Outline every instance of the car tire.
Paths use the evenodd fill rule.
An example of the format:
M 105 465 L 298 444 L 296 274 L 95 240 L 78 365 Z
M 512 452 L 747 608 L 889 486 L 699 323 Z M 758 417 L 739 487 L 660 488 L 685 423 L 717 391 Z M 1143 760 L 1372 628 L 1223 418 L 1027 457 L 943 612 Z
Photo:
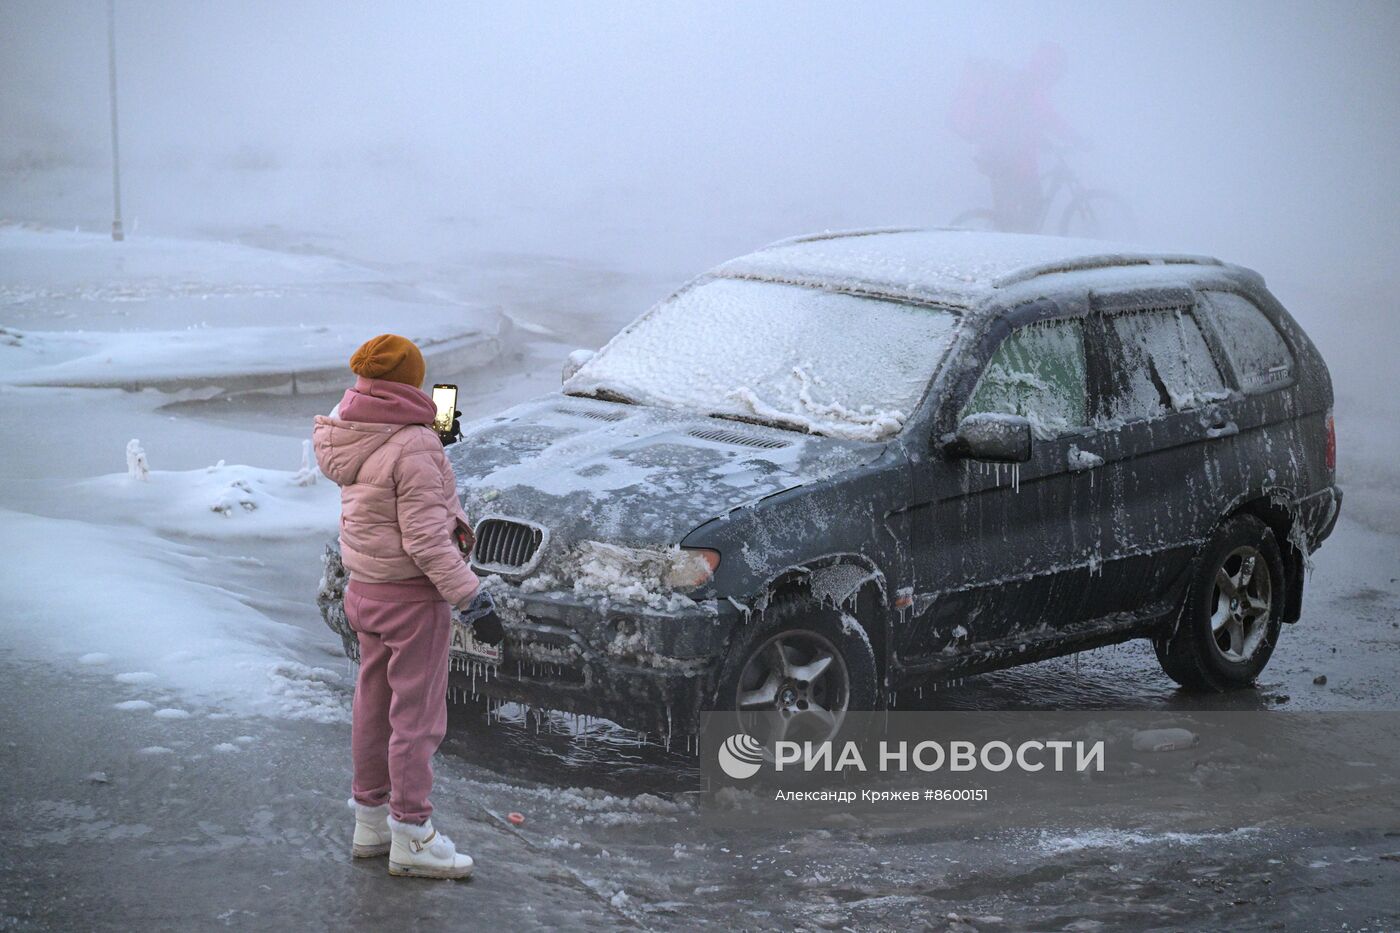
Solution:
M 845 712 L 878 708 L 878 669 L 872 645 L 860 624 L 849 613 L 802 598 L 784 598 L 771 604 L 761 615 L 739 629 L 721 668 L 710 708 L 734 712 L 744 732 L 766 731 L 755 720 L 778 712 L 778 719 L 803 726 L 786 737 L 818 741 L 839 735 Z M 829 719 L 821 713 L 830 714 L 831 727 L 825 736 L 821 734 Z M 771 702 L 764 706 L 757 699 L 771 693 Z M 773 736 L 754 735 L 765 744 Z M 802 675 L 816 670 L 817 675 L 808 679 Z
M 1236 515 L 1226 521 L 1203 551 L 1175 626 L 1154 638 L 1154 649 L 1165 673 L 1184 688 L 1218 692 L 1249 687 L 1268 662 L 1279 637 L 1286 599 L 1286 573 L 1280 547 L 1271 529 L 1253 515 Z

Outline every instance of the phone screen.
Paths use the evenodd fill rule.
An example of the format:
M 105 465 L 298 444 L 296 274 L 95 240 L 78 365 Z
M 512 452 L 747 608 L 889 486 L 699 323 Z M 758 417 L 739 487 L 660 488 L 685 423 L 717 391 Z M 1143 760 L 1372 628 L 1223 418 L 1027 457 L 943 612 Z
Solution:
M 435 430 L 442 434 L 447 434 L 451 432 L 456 408 L 457 392 L 457 386 L 450 384 L 437 384 L 433 386 L 432 396 L 436 409 L 436 413 L 433 425 Z

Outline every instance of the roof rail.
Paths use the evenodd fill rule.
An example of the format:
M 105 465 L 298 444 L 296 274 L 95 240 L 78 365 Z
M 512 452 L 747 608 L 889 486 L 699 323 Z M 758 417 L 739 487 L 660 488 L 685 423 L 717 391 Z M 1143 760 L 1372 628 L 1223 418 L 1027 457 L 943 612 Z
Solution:
M 1122 253 L 1078 257 L 1020 268 L 994 279 L 991 284 L 997 289 L 1031 280 L 1045 275 L 1108 268 L 1148 265 L 1223 265 L 1220 260 L 1208 256 L 1183 254 L 1166 254 L 1158 255 Z
M 762 249 L 768 249 L 798 244 L 828 240 L 889 234 L 919 232 L 926 228 L 910 227 L 878 227 L 874 228 L 860 228 L 845 230 L 829 230 L 781 239 L 765 245 Z

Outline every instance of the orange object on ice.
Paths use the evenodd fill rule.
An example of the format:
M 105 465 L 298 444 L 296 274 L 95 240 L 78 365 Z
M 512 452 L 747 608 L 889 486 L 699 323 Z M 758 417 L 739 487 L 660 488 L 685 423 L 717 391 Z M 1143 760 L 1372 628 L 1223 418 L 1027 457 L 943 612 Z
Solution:
M 518 826 L 524 823 L 525 817 L 520 812 L 510 812 L 507 816 L 507 820 L 512 824 Z

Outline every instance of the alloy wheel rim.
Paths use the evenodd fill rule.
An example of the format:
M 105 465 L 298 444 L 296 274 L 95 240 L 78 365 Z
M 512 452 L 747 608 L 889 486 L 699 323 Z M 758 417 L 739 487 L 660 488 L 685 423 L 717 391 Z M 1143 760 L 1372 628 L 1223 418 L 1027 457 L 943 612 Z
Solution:
M 780 740 L 821 742 L 833 738 L 839 730 L 850 700 L 849 673 L 840 654 L 829 640 L 815 632 L 789 631 L 772 636 L 750 655 L 740 675 L 733 700 L 745 730 L 768 748 Z
M 1272 580 L 1267 561 L 1256 547 L 1245 545 L 1232 550 L 1217 568 L 1213 584 L 1210 608 L 1211 639 L 1216 649 L 1225 660 L 1237 663 L 1247 661 L 1254 656 L 1264 641 L 1271 617 L 1272 595 Z

